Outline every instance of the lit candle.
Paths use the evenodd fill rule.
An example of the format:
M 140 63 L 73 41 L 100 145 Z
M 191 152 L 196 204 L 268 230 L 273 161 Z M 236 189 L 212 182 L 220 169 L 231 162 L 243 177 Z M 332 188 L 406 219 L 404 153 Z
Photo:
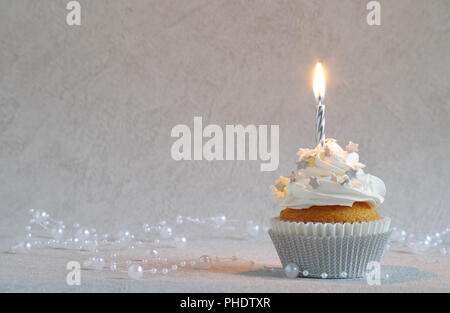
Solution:
M 318 144 L 320 143 L 322 147 L 325 142 L 325 105 L 323 104 L 325 93 L 325 77 L 322 65 L 319 61 L 316 65 L 314 76 L 313 87 L 315 99 L 317 104 L 316 107 L 316 143 Z

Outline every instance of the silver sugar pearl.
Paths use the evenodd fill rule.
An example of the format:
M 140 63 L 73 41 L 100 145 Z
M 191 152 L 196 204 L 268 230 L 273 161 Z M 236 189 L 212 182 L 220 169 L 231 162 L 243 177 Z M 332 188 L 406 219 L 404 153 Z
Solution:
M 289 278 L 294 278 L 298 277 L 299 273 L 299 268 L 297 264 L 293 263 L 288 263 L 284 269 L 285 275 Z

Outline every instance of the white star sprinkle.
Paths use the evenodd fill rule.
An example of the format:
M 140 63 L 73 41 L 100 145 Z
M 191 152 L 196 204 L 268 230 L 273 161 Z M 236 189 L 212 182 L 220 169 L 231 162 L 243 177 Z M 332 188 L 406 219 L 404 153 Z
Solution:
M 346 146 L 346 150 L 349 152 L 358 152 L 358 144 L 355 143 L 351 141 Z
M 296 175 L 294 171 L 293 170 L 290 176 L 289 175 L 290 181 L 291 183 L 296 181 L 295 175 L 296 177 Z
M 357 178 L 356 177 L 356 175 L 358 170 L 356 169 L 350 168 L 349 170 L 345 172 L 346 175 L 351 179 Z
M 309 161 L 307 160 L 300 160 L 302 161 L 298 161 L 297 164 L 297 169 L 304 169 L 308 167 L 309 165 Z
M 278 182 L 278 183 L 273 186 L 279 191 L 282 192 L 284 188 L 284 184 L 282 182 Z
M 325 145 L 325 156 L 331 156 L 331 151 L 329 147 L 327 146 L 329 145 Z
M 310 177 L 309 179 L 309 183 L 313 189 L 317 189 L 319 187 L 319 183 L 318 182 L 317 177 Z
M 343 185 L 341 186 L 348 184 L 350 181 L 347 175 L 344 175 L 339 181 L 340 185 Z

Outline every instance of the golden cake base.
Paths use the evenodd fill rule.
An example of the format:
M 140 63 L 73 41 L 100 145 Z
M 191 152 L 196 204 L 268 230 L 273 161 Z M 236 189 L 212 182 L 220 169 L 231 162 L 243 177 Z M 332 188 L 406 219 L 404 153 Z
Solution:
M 364 202 L 356 202 L 351 206 L 339 206 L 335 205 L 327 206 L 315 206 L 305 209 L 300 209 L 286 208 L 280 212 L 280 220 L 292 222 L 301 222 L 306 223 L 310 222 L 315 223 L 358 223 L 378 220 L 380 217 L 377 211 Z

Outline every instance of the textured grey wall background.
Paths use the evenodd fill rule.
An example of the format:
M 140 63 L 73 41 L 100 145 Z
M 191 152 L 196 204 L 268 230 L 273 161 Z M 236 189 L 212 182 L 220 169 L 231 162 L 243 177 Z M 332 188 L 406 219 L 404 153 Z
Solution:
M 328 72 L 327 106 L 327 135 L 338 139 L 344 145 L 350 140 L 360 143 L 361 157 L 369 172 L 383 178 L 389 192 L 380 212 L 392 217 L 398 226 L 427 231 L 450 223 L 449 199 L 450 89 L 450 2 L 446 0 L 382 0 L 382 26 L 366 25 L 366 0 L 238 1 L 191 0 L 130 1 L 82 0 L 82 26 L 73 28 L 66 25 L 66 1 L 0 0 L 0 193 L 1 227 L 19 228 L 25 223 L 25 212 L 30 208 L 43 208 L 60 218 L 96 225 L 132 225 L 178 214 L 204 216 L 220 212 L 239 218 L 268 218 L 279 213 L 271 205 L 269 186 L 278 175 L 288 173 L 294 165 L 296 149 L 314 144 L 314 105 L 311 87 L 313 66 L 318 59 L 323 61 Z M 280 166 L 277 172 L 260 172 L 257 161 L 175 162 L 170 158 L 171 128 L 178 123 L 192 125 L 194 116 L 202 116 L 205 123 L 226 124 L 280 124 Z

